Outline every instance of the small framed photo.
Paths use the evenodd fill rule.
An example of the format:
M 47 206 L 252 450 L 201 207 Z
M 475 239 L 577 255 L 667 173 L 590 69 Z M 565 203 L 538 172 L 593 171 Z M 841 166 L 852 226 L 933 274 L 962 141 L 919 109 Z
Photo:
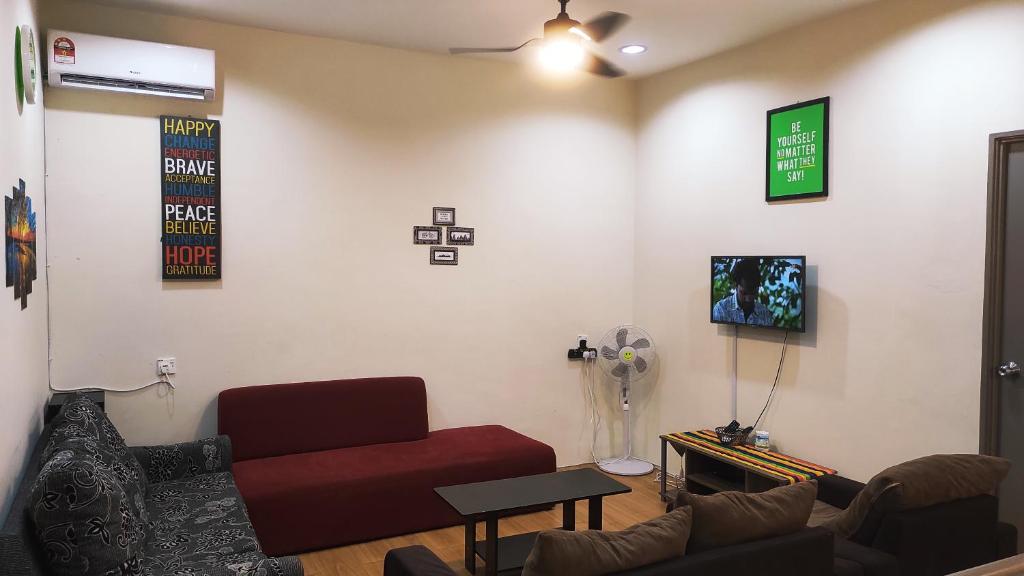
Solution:
M 433 226 L 452 226 L 456 224 L 455 215 L 455 208 L 443 207 L 433 207 Z
M 441 227 L 429 226 L 414 226 L 414 244 L 423 245 L 438 245 L 442 244 L 443 234 L 443 230 Z
M 470 246 L 474 245 L 475 229 L 473 228 L 451 227 L 447 228 L 447 245 Z
M 454 247 L 443 247 L 433 246 L 430 250 L 430 264 L 435 265 L 458 265 L 458 248 Z

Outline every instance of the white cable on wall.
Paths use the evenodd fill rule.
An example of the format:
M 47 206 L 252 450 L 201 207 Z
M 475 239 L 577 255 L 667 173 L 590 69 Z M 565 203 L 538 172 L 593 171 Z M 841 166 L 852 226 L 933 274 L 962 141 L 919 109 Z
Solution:
M 585 359 L 582 372 L 586 397 L 590 407 L 590 416 L 589 420 L 592 427 L 591 452 L 592 460 L 596 464 L 599 460 L 596 454 L 596 444 L 602 420 L 597 404 L 596 393 L 596 358 Z
M 51 384 L 49 387 L 51 391 L 61 393 L 102 391 L 115 393 L 139 391 L 152 386 L 164 386 L 169 393 L 173 393 L 175 386 L 168 373 L 162 372 L 158 380 L 131 388 L 115 388 L 96 386 L 62 389 L 56 388 Z

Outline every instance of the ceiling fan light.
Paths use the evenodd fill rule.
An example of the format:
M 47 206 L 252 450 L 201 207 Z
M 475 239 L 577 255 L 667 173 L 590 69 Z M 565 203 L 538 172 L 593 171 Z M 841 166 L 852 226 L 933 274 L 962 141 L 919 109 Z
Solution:
M 546 41 L 540 51 L 540 60 L 543 67 L 549 70 L 557 72 L 564 72 L 580 68 L 584 60 L 585 51 L 579 41 L 567 38 L 550 41 Z
M 575 35 L 584 40 L 589 41 L 593 41 L 591 37 L 582 29 L 578 26 L 574 26 L 569 29 L 569 33 Z

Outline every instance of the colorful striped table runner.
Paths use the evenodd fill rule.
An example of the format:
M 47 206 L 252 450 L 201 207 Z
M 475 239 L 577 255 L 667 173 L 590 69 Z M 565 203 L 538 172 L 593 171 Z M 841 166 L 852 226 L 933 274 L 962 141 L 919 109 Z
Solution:
M 735 463 L 764 475 L 792 484 L 813 479 L 822 476 L 836 474 L 835 470 L 775 452 L 758 450 L 747 446 L 725 446 L 719 442 L 714 431 L 710 430 L 673 433 L 664 437 L 671 442 L 682 445 L 687 448 L 693 448 L 705 454 Z

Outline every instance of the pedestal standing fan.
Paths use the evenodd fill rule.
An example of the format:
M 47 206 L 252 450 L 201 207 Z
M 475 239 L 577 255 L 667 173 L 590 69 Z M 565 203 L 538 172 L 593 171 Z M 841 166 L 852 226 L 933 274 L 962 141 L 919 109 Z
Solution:
M 630 394 L 631 384 L 638 382 L 649 376 L 655 356 L 655 348 L 650 336 L 643 330 L 635 326 L 625 325 L 609 331 L 604 337 L 599 346 L 598 362 L 602 368 L 610 377 L 620 382 L 620 399 L 623 412 L 623 426 L 624 444 L 622 457 L 605 459 L 598 462 L 599 468 L 606 472 L 617 475 L 636 476 L 651 473 L 654 464 L 632 457 L 630 405 Z

